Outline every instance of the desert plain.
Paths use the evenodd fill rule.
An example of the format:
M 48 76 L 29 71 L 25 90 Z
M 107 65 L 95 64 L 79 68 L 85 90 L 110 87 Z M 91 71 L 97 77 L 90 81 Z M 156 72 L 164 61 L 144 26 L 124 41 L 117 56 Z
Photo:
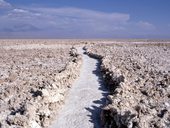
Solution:
M 84 76 L 87 80 L 87 85 L 93 85 L 93 81 L 99 80 L 88 75 L 94 73 L 98 78 L 98 73 L 91 72 L 91 70 L 97 70 L 89 66 L 91 63 L 87 63 L 90 59 L 85 63 L 85 58 L 97 59 L 99 65 L 98 69 L 102 77 L 102 82 L 107 90 L 107 95 L 103 96 L 103 102 L 97 115 L 99 119 L 96 123 L 91 120 L 92 127 L 111 128 L 170 128 L 170 41 L 156 40 L 75 40 L 44 40 L 32 39 L 14 40 L 1 39 L 0 42 L 0 121 L 0 128 L 45 128 L 50 127 L 61 114 L 64 106 L 68 104 L 64 102 L 69 98 L 69 94 L 74 88 L 74 82 L 84 78 L 80 76 L 81 72 L 87 70 L 82 68 L 88 67 L 89 74 L 85 72 Z M 92 95 L 99 95 L 100 85 L 96 84 L 95 89 L 98 89 L 95 93 L 92 87 L 88 92 L 93 91 Z M 90 98 L 88 103 L 88 94 L 86 98 L 87 106 L 91 104 Z M 77 100 L 77 104 L 83 105 L 83 100 Z M 75 96 L 81 97 L 84 93 L 75 94 Z M 79 108 L 78 107 L 72 112 L 73 116 Z M 85 114 L 81 118 L 89 116 Z M 76 115 L 72 117 L 76 121 Z M 77 87 L 80 86 L 80 90 L 82 86 L 78 84 Z M 81 124 L 86 124 L 86 120 Z M 74 108 L 66 107 L 71 110 Z M 80 125 L 74 125 L 80 128 Z M 87 79 L 92 79 L 91 81 Z

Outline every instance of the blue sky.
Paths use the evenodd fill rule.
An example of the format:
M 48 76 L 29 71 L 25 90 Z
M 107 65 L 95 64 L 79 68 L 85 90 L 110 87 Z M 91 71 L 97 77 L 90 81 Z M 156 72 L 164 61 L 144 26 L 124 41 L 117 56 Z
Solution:
M 170 39 L 170 0 L 104 0 L 51 0 L 0 0 L 0 38 L 166 38 Z

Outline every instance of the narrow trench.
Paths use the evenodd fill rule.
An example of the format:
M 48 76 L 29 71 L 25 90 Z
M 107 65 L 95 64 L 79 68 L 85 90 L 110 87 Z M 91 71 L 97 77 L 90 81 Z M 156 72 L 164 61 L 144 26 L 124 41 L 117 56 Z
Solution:
M 120 77 L 115 79 L 115 80 L 114 82 L 111 75 L 110 77 L 110 74 L 108 70 L 102 69 L 101 70 L 101 71 L 103 75 L 105 83 L 107 86 L 108 92 L 109 90 L 108 94 L 111 95 L 118 93 L 114 90 L 118 87 L 119 87 L 121 82 L 124 82 L 124 76 L 120 76 Z M 111 112 L 113 111 L 109 109 L 103 109 L 101 113 L 102 117 L 102 127 L 100 128 L 119 128 L 119 125 L 118 127 L 117 124 L 113 117 L 116 116 L 120 117 L 117 112 L 113 113 L 115 112 Z M 120 128 L 128 128 L 125 126 L 121 126 Z M 108 103 L 106 104 L 108 104 L 112 103 L 108 101 Z
M 102 98 L 101 99 L 97 99 L 93 101 L 94 104 L 98 104 L 101 106 L 96 107 L 95 105 L 87 108 L 85 109 L 87 110 L 92 114 L 90 115 L 89 115 L 91 119 L 90 121 L 94 124 L 94 128 L 100 128 L 102 127 L 101 120 L 101 115 L 102 109 L 106 104 L 106 98 L 108 94 L 107 88 L 105 82 L 103 78 L 103 75 L 100 68 L 101 62 L 101 60 L 96 58 L 91 57 L 93 59 L 97 60 L 96 67 L 97 68 L 93 71 L 93 75 L 94 74 L 98 77 L 99 87 L 98 89 L 103 91 L 102 96 Z M 91 56 L 87 56 L 89 57 Z
M 101 128 L 101 118 L 100 116 L 102 108 L 106 103 L 106 97 L 108 94 L 108 92 L 104 83 L 103 77 L 101 72 L 100 69 L 100 60 L 92 58 L 85 54 L 83 50 L 79 48 L 79 53 L 81 53 L 83 60 L 83 64 L 81 69 L 80 76 L 73 84 L 66 98 L 65 104 L 63 106 L 51 127 L 52 128 L 83 128 L 81 127 L 90 128 Z
M 122 120 L 120 119 L 126 119 L 128 117 L 132 117 L 135 115 L 131 115 L 131 113 L 129 111 L 125 112 L 125 115 L 121 115 L 116 112 L 118 111 L 111 110 L 107 108 L 108 109 L 102 109 L 102 111 L 100 111 L 101 115 L 101 117 L 102 117 L 100 121 L 101 123 L 101 128 L 127 128 L 127 126 L 126 126 L 120 122 L 118 122 Z M 123 75 L 121 75 L 118 77 L 113 79 L 112 73 L 107 69 L 103 68 L 100 63 L 98 67 L 101 73 L 100 73 L 102 77 L 101 79 L 102 79 L 105 86 L 105 88 L 107 88 L 108 92 L 105 96 L 104 95 L 105 99 L 102 99 L 106 101 L 107 100 L 106 96 L 109 95 L 113 95 L 117 93 L 116 88 L 118 88 L 119 87 L 121 82 L 124 82 L 125 78 Z M 98 58 L 98 61 L 101 62 L 102 57 L 98 56 L 97 56 L 94 54 L 90 55 L 89 56 L 93 58 Z M 109 101 L 107 101 L 107 104 L 105 102 L 105 106 L 106 105 L 111 104 L 111 102 Z M 133 125 L 134 126 L 136 126 L 135 121 Z
M 139 127 L 137 122 L 133 121 L 128 123 L 129 119 L 131 119 L 137 115 L 133 114 L 129 111 L 125 111 L 125 112 L 122 116 L 121 114 L 117 112 L 117 110 L 113 108 L 112 109 L 108 108 L 110 109 L 103 109 L 102 111 L 102 115 L 103 121 L 102 119 L 103 125 L 102 123 L 102 128 L 126 128 L 133 127 L 131 128 Z M 107 86 L 107 88 L 109 92 L 108 94 L 113 96 L 114 95 L 115 95 L 119 92 L 115 91 L 117 90 L 115 89 L 119 87 L 121 82 L 124 82 L 125 78 L 123 75 L 120 75 L 120 76 L 113 79 L 113 77 L 107 69 L 101 69 L 102 75 L 103 73 L 105 83 Z M 108 104 L 110 104 L 109 101 Z M 125 122 L 127 123 L 124 123 Z
M 110 103 L 107 99 L 108 94 L 109 95 L 113 95 L 117 93 L 115 90 L 118 86 L 119 87 L 121 82 L 124 82 L 124 78 L 125 79 L 123 75 L 121 75 L 113 80 L 112 76 L 110 75 L 110 71 L 107 69 L 103 69 L 101 65 L 101 59 L 103 59 L 99 56 L 93 56 L 89 55 L 87 56 L 97 60 L 96 66 L 96 70 L 93 71 L 93 72 L 98 78 L 99 84 L 100 82 L 101 89 L 108 93 L 103 93 L 103 98 L 99 99 L 101 100 L 93 101 L 96 102 L 96 103 L 100 101 L 101 102 L 99 107 L 94 107 L 94 110 L 91 109 L 90 112 L 92 113 L 91 116 L 91 120 L 94 124 L 94 128 L 117 128 L 119 127 L 116 122 L 117 121 L 112 118 L 115 116 L 122 118 L 124 115 L 125 117 L 131 113 L 127 112 L 122 116 L 117 113 L 112 113 L 111 110 L 107 110 L 101 109 L 105 106 Z M 121 128 L 127 128 L 127 126 L 121 125 Z M 106 101 L 106 99 L 107 100 L 107 104 Z M 97 121 L 95 120 L 98 119 Z

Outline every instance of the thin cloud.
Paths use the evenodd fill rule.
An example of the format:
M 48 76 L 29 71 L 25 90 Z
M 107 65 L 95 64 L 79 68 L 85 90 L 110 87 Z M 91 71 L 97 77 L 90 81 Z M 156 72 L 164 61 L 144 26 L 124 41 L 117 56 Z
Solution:
M 54 8 L 40 8 L 36 9 L 33 9 L 40 12 L 44 14 L 61 17 L 77 18 L 82 19 L 88 19 L 109 20 L 113 22 L 125 22 L 129 20 L 130 19 L 130 15 L 129 14 L 119 13 L 106 13 L 98 11 L 89 10 L 85 9 L 73 8 L 56 8 L 58 9 Z
M 33 32 L 37 31 L 40 31 L 40 29 L 30 24 L 17 24 L 10 27 L 7 27 L 2 30 L 5 32 L 28 32 L 35 31 Z
M 11 4 L 3 0 L 0 0 L 0 9 L 3 8 L 7 8 L 11 7 Z
M 17 20 L 31 19 L 36 18 L 36 16 L 40 15 L 37 13 L 32 12 L 29 10 L 17 8 L 14 8 L 16 9 L 12 9 L 11 12 L 10 10 L 6 16 L 7 19 L 12 19 L 10 18 Z
M 12 10 L 14 11 L 12 12 L 21 13 L 28 13 L 30 11 L 26 10 L 17 8 Z
M 137 27 L 138 26 L 143 29 L 152 30 L 157 28 L 152 24 L 148 22 L 144 21 L 140 21 L 137 23 Z
M 68 30 L 74 31 L 79 30 L 79 32 L 84 31 L 94 31 L 105 32 L 111 30 L 122 30 L 123 28 L 122 24 L 125 24 L 130 18 L 129 14 L 117 13 L 106 13 L 95 11 L 82 9 L 74 8 L 60 8 L 56 9 L 52 8 L 40 8 L 34 9 L 36 8 L 28 9 L 21 9 L 15 8 L 17 9 L 10 10 L 8 14 L 3 17 L 5 22 L 5 20 L 10 22 L 15 25 L 15 21 L 17 24 L 23 22 L 21 23 L 28 24 L 32 24 L 37 27 L 47 29 L 55 29 L 59 28 L 60 30 L 62 29 L 66 31 Z
M 47 7 L 39 8 L 30 7 L 28 8 L 21 7 L 23 8 L 18 7 L 16 8 L 12 7 L 7 11 L 0 16 L 0 35 L 4 35 L 7 34 L 15 36 L 25 36 L 34 37 L 38 36 L 47 37 L 73 38 L 87 38 L 91 37 L 94 38 L 98 37 L 103 38 L 114 37 L 129 36 L 128 34 L 132 33 L 136 33 L 140 32 L 140 34 L 144 33 L 148 30 L 154 30 L 155 26 L 152 24 L 144 21 L 134 22 L 131 21 L 130 14 L 126 13 L 121 13 L 115 12 L 109 13 L 98 11 L 70 7 L 64 8 L 45 8 Z

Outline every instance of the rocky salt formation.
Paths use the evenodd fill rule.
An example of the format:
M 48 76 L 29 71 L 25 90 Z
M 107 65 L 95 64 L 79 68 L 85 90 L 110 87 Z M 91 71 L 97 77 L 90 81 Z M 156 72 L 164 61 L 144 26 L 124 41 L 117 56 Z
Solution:
M 81 56 L 77 53 L 76 49 L 69 46 L 62 48 L 55 48 L 50 49 L 45 48 L 37 49 L 32 49 L 27 48 L 26 50 L 22 49 L 11 49 L 9 50 L 1 48 L 0 52 L 0 116 L 0 128 L 13 128 L 15 127 L 20 128 L 40 128 L 44 127 L 47 128 L 52 120 L 56 116 L 57 111 L 64 102 L 64 98 L 73 81 L 79 76 L 79 71 L 82 61 Z
M 103 109 L 101 116 L 102 127 L 109 128 L 111 127 L 116 128 L 170 128 L 170 44 L 142 44 L 134 44 L 106 44 L 87 46 L 87 52 L 90 56 L 101 59 L 101 71 L 103 72 L 103 76 L 110 92 L 110 95 L 107 96 L 108 101 L 107 105 Z

